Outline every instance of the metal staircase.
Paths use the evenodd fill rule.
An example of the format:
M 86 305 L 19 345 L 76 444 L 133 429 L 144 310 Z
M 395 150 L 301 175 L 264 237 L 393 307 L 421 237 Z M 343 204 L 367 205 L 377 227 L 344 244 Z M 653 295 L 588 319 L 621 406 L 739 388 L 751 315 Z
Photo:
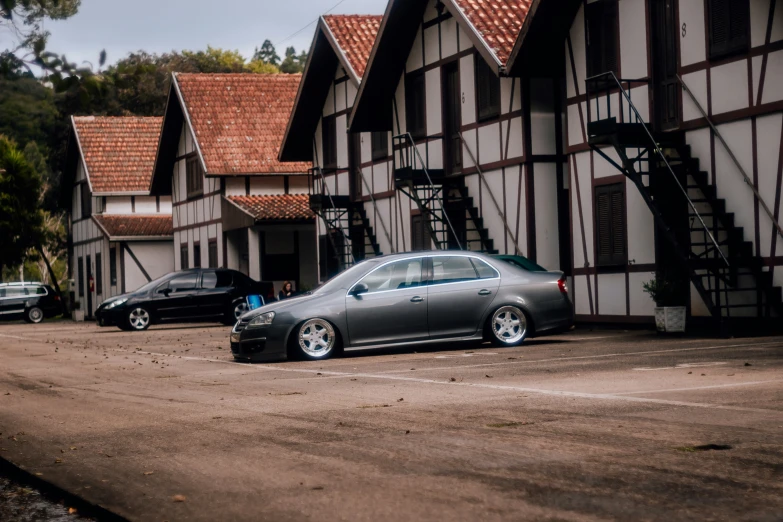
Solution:
M 469 194 L 462 176 L 446 176 L 443 169 L 429 169 L 420 154 L 410 133 L 393 136 L 393 167 L 395 179 L 395 187 L 413 200 L 424 218 L 430 238 L 437 249 L 441 250 L 458 249 L 494 254 L 499 252 L 494 248 L 494 243 L 483 223 L 483 219 Z
M 324 172 L 322 168 L 316 167 L 309 170 L 311 182 L 309 200 L 309 206 L 322 222 L 334 256 L 336 260 L 338 272 L 343 270 L 369 257 L 374 257 L 382 255 L 370 222 L 362 202 L 352 202 L 349 196 L 331 194 L 328 186 L 324 181 Z
M 633 182 L 655 219 L 658 233 L 667 240 L 680 264 L 689 275 L 690 280 L 711 314 L 720 324 L 722 331 L 726 333 L 729 318 L 783 316 L 783 307 L 780 288 L 773 286 L 770 273 L 764 270 L 763 260 L 754 255 L 752 242 L 745 241 L 743 227 L 736 226 L 733 213 L 727 212 L 725 199 L 718 198 L 715 186 L 711 184 L 707 173 L 699 169 L 699 160 L 692 157 L 683 132 L 654 133 L 644 121 L 631 98 L 631 87 L 635 84 L 647 84 L 646 80 L 619 79 L 611 72 L 587 79 L 588 121 L 588 145 Z M 621 161 L 616 162 L 601 147 L 611 145 Z M 672 190 L 654 190 L 664 184 Z M 685 212 L 671 212 L 672 208 L 686 209 Z M 613 108 L 620 113 L 612 114 Z

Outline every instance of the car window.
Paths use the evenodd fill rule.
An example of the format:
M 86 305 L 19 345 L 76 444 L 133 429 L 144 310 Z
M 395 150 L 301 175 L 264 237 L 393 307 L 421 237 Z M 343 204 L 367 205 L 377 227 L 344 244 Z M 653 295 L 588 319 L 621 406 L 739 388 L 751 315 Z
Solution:
M 482 260 L 477 258 L 472 258 L 471 260 L 478 275 L 479 279 L 489 279 L 499 277 L 499 273 L 492 267 L 488 264 Z
M 432 284 L 442 284 L 469 281 L 479 279 L 469 257 L 458 256 L 440 257 L 432 257 L 433 269 Z
M 169 281 L 169 288 L 172 293 L 182 292 L 195 289 L 197 285 L 198 275 L 197 273 L 188 273 L 175 277 Z
M 16 297 L 20 297 L 28 295 L 28 289 L 24 287 L 9 287 L 5 289 L 5 297 L 13 298 Z
M 408 259 L 390 263 L 374 271 L 363 278 L 361 282 L 367 285 L 370 293 L 383 291 L 419 287 L 421 284 L 421 278 L 422 258 L 416 258 L 414 259 Z
M 220 271 L 217 272 L 213 271 L 205 271 L 202 276 L 201 288 L 206 289 L 225 288 L 231 286 L 232 278 L 230 272 Z
M 35 287 L 35 292 L 33 292 L 37 295 L 44 295 L 47 293 L 44 287 L 42 287 L 38 286 L 40 287 Z

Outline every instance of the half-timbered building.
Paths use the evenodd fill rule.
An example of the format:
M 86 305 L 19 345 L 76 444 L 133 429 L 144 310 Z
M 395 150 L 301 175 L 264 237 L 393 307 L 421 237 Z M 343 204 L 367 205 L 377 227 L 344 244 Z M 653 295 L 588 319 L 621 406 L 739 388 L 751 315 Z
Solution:
M 783 230 L 780 225 L 783 143 L 783 5 L 772 0 L 579 0 L 562 4 L 565 9 L 576 9 L 575 15 L 566 19 L 568 31 L 563 51 L 565 56 L 568 174 L 570 190 L 570 230 L 574 279 L 572 294 L 578 318 L 584 320 L 647 321 L 655 305 L 643 291 L 643 284 L 657 273 L 679 290 L 674 302 L 687 305 L 692 317 L 745 318 L 781 316 Z M 554 16 L 544 22 L 556 27 L 565 20 Z M 516 43 L 518 48 L 536 46 L 533 41 Z
M 79 307 L 76 316 L 89 318 L 104 299 L 138 288 L 149 281 L 171 271 L 174 265 L 171 197 L 164 195 L 151 195 L 149 188 L 162 120 L 154 117 L 90 117 L 73 117 L 65 175 L 66 185 L 70 184 L 69 199 L 69 253 L 70 271 L 76 285 L 74 298 Z
M 255 279 L 273 282 L 292 281 L 297 290 L 317 283 L 314 216 L 308 205 L 308 162 L 278 162 L 278 152 L 302 75 L 210 74 L 175 74 L 172 80 L 151 187 L 153 194 L 172 196 L 175 268 L 220 267 L 236 269 Z

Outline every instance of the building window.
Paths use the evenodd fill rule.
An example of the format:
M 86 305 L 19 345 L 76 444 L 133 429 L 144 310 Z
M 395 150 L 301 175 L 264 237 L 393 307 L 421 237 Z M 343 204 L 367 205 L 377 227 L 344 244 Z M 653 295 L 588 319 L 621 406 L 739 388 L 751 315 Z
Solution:
M 597 255 L 597 266 L 615 266 L 627 264 L 626 219 L 625 198 L 625 183 L 619 183 L 595 187 L 595 207 Z
M 476 64 L 475 73 L 478 113 L 479 120 L 482 121 L 498 117 L 500 113 L 500 78 L 493 72 L 491 68 L 481 56 L 477 54 L 473 56 Z
M 110 251 L 110 286 L 117 286 L 117 268 L 116 251 L 116 247 L 111 247 L 109 253 Z
M 432 244 L 425 216 L 421 214 L 411 216 L 411 245 L 413 251 L 430 250 L 432 249 Z
M 180 258 L 181 270 L 187 270 L 189 267 L 189 258 L 188 247 L 187 243 L 182 243 L 180 249 Z
M 217 241 L 218 240 L 214 239 L 209 241 L 208 248 L 208 262 L 210 268 L 218 268 L 218 248 Z
M 92 212 L 92 200 L 90 191 L 89 187 L 86 183 L 81 185 L 81 217 L 84 218 L 91 216 Z
M 84 294 L 84 271 L 83 258 L 79 257 L 77 261 L 78 265 L 77 269 L 78 273 L 78 295 L 83 298 Z
M 407 129 L 414 138 L 421 138 L 426 136 L 425 85 L 425 77 L 423 71 L 406 74 L 405 83 L 405 98 Z
M 388 132 L 383 131 L 383 132 L 371 132 L 372 154 L 372 160 L 375 161 L 387 158 L 389 154 L 388 149 Z
M 96 295 L 102 295 L 103 293 L 102 282 L 103 284 L 102 275 L 102 253 L 96 253 L 96 259 L 95 257 L 96 267 L 96 280 L 95 284 L 96 290 Z
M 619 76 L 618 59 L 618 17 L 617 0 L 603 0 L 586 5 L 587 54 L 587 76 L 590 77 L 611 71 Z
M 337 150 L 336 127 L 336 118 L 333 116 L 328 116 L 323 118 L 322 123 L 322 135 L 323 157 L 323 167 L 326 169 L 335 169 L 337 166 Z
M 201 266 L 201 255 L 200 244 L 198 243 L 194 243 L 193 258 L 193 268 L 200 268 Z
M 204 175 L 198 156 L 191 156 L 186 161 L 186 190 L 188 199 L 200 196 L 203 194 L 203 183 Z
M 712 60 L 725 57 L 730 54 L 747 51 L 749 44 L 749 0 L 708 0 L 709 20 L 709 55 Z

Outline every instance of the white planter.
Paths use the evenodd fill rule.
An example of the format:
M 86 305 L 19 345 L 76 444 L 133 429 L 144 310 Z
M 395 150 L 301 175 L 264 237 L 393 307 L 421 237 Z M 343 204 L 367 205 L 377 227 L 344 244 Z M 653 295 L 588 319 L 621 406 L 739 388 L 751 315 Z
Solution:
M 83 322 L 85 317 L 85 313 L 84 310 L 78 309 L 73 311 L 72 313 L 74 321 L 78 321 Z
M 676 307 L 655 307 L 654 311 L 657 330 L 661 332 L 684 332 L 686 324 L 686 307 L 682 306 Z

